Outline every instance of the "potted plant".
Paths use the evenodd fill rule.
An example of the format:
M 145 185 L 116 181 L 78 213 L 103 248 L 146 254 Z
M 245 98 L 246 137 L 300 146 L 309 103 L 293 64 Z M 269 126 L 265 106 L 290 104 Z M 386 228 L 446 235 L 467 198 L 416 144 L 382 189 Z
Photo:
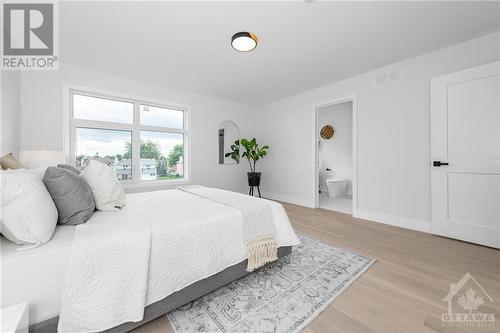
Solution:
M 256 172 L 256 163 L 259 159 L 264 158 L 267 154 L 269 148 L 270 147 L 266 145 L 260 148 L 257 143 L 255 138 L 250 140 L 246 139 L 237 140 L 234 145 L 231 145 L 231 152 L 225 154 L 226 158 L 230 156 L 233 160 L 239 161 L 240 143 L 246 150 L 242 153 L 241 157 L 246 157 L 248 161 L 250 169 L 250 172 L 247 173 L 248 179 L 248 185 L 252 187 L 255 186 L 260 186 L 261 172 Z

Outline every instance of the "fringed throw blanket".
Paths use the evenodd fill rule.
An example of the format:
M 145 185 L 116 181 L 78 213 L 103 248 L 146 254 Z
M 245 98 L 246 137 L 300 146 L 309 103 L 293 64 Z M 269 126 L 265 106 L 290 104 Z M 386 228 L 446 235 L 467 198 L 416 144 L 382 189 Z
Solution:
M 248 264 L 246 270 L 250 272 L 270 262 L 277 260 L 277 247 L 274 226 L 272 207 L 263 200 L 237 193 L 218 189 L 199 186 L 184 186 L 179 188 L 180 190 L 209 200 L 229 206 L 238 210 L 242 213 L 243 221 L 243 239 L 245 243 L 248 257 Z

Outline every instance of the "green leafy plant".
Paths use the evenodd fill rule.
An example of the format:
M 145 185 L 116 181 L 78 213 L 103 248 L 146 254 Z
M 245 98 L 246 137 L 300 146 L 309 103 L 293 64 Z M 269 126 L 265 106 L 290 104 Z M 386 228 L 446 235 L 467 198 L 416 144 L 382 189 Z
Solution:
M 226 153 L 225 156 L 226 157 L 230 157 L 238 163 L 239 163 L 240 157 L 240 140 L 236 140 L 231 146 L 231 152 Z
M 250 168 L 251 172 L 256 172 L 256 163 L 259 159 L 264 158 L 267 154 L 270 147 L 266 145 L 260 148 L 257 143 L 255 138 L 254 138 L 250 140 L 245 139 L 241 139 L 241 145 L 246 149 L 241 156 L 247 158 Z
M 255 138 L 250 140 L 246 139 L 236 140 L 232 146 L 231 144 L 231 152 L 226 153 L 224 157 L 230 157 L 234 160 L 238 162 L 240 161 L 240 146 L 244 146 L 245 150 L 241 155 L 241 157 L 244 157 L 248 160 L 251 172 L 256 172 L 256 163 L 259 159 L 264 158 L 267 154 L 270 147 L 266 145 L 260 148 L 257 143 Z

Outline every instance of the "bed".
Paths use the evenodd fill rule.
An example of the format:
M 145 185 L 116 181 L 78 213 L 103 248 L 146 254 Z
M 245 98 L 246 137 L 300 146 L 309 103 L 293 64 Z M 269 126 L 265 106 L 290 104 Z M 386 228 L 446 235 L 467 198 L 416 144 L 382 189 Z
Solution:
M 151 224 L 154 222 L 162 228 L 162 236 L 152 239 L 152 244 L 159 243 L 164 247 L 152 247 L 150 265 L 156 267 L 149 270 L 148 288 L 155 292 L 148 292 L 144 308 L 144 317 L 139 320 L 120 323 L 103 331 L 114 332 L 125 332 L 156 318 L 180 306 L 247 274 L 246 267 L 247 258 L 242 239 L 241 212 L 231 207 L 175 190 L 168 190 L 145 193 L 127 194 L 127 206 L 119 212 L 98 212 L 86 223 L 87 227 L 99 227 L 117 224 L 135 223 L 138 217 Z M 61 306 L 61 299 L 65 291 L 75 235 L 79 226 L 58 226 L 51 241 L 33 250 L 17 251 L 18 246 L 2 238 L 2 306 L 6 306 L 28 300 L 30 306 L 30 332 L 56 332 Z M 290 224 L 282 206 L 278 203 L 265 200 L 272 208 L 279 257 L 289 254 L 292 246 L 300 243 Z M 162 253 L 154 254 L 160 248 Z

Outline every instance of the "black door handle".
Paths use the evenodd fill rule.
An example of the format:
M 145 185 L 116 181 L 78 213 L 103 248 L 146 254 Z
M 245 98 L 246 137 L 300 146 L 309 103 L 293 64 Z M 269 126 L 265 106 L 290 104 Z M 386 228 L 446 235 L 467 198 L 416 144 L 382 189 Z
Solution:
M 433 161 L 433 166 L 435 167 L 439 167 L 443 165 L 449 165 L 449 163 L 445 162 L 437 161 Z

